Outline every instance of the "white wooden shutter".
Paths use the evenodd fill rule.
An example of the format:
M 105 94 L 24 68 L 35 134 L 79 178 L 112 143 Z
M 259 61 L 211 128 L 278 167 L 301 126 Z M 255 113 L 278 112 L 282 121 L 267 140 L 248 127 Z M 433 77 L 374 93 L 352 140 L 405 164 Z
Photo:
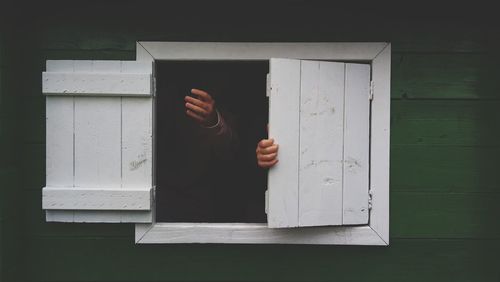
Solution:
M 43 92 L 46 97 L 46 184 L 42 193 L 42 206 L 46 211 L 46 221 L 77 222 L 152 222 L 152 130 L 153 126 L 152 109 L 153 104 L 152 63 L 129 61 L 53 61 L 49 60 L 42 76 Z
M 368 224 L 369 149 L 370 89 L 370 66 L 366 64 L 355 64 L 319 61 L 283 59 L 270 59 L 269 136 L 279 144 L 278 164 L 269 171 L 267 199 L 268 226 L 272 228 L 357 224 Z

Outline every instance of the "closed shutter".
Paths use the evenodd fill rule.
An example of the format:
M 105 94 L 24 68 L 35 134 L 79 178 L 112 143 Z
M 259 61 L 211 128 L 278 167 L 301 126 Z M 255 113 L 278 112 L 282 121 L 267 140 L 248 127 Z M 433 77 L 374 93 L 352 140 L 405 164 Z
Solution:
M 152 222 L 152 202 L 153 198 L 152 173 L 153 94 L 152 63 L 129 61 L 61 61 L 47 61 L 46 72 L 42 73 L 43 93 L 46 97 L 46 185 L 43 189 L 42 198 L 42 205 L 46 212 L 46 221 L 77 222 Z

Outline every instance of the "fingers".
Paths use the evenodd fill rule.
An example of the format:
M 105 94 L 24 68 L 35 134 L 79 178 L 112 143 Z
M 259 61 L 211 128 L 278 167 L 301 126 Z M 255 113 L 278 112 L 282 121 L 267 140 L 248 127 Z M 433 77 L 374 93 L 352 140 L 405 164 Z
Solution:
M 278 145 L 276 144 L 273 145 L 268 147 L 263 148 L 259 147 L 257 149 L 257 154 L 262 154 L 266 155 L 276 153 L 278 152 Z
M 272 161 L 277 158 L 277 153 L 272 153 L 270 154 L 258 154 L 257 157 L 258 160 L 261 161 L 267 162 Z
M 202 90 L 198 89 L 191 89 L 191 93 L 197 96 L 202 100 L 207 102 L 211 102 L 212 101 L 212 97 L 206 92 Z
M 267 161 L 258 161 L 258 165 L 263 168 L 270 168 L 275 165 L 275 164 L 279 162 L 278 161 L 276 158 L 275 160 L 266 162 Z
M 198 115 L 205 117 L 209 115 L 209 112 L 206 110 L 196 105 L 190 103 L 186 103 L 185 105 L 187 109 L 197 114 Z
M 191 104 L 195 105 L 208 111 L 210 107 L 210 104 L 195 98 L 194 98 L 190 96 L 185 96 L 185 101 Z
M 259 147 L 261 148 L 265 148 L 270 146 L 273 145 L 274 141 L 274 139 L 265 139 L 261 140 L 258 144 Z
M 278 153 L 278 144 L 274 144 L 274 139 L 264 139 L 259 142 L 256 150 L 257 160 L 258 165 L 263 168 L 269 168 L 275 165 L 278 161 L 277 157 Z

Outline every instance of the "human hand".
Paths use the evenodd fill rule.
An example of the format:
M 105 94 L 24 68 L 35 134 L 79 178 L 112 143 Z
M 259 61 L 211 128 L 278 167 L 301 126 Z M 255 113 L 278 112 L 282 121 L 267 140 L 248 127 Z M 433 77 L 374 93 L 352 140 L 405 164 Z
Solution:
M 191 93 L 197 97 L 185 96 L 185 100 L 186 114 L 194 120 L 200 124 L 204 126 L 212 126 L 216 124 L 218 119 L 215 107 L 215 102 L 210 95 L 206 92 L 202 90 L 196 89 L 191 89 Z
M 257 162 L 260 167 L 265 168 L 269 168 L 275 165 L 278 161 L 277 157 L 278 149 L 278 144 L 274 144 L 274 139 L 262 139 L 258 144 L 256 150 Z

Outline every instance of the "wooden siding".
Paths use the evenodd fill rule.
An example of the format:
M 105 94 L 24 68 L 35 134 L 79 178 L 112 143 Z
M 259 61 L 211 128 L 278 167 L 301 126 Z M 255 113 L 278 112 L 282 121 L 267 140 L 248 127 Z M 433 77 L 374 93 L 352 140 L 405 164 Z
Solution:
M 251 16 L 241 15 L 239 5 L 220 6 L 207 4 L 195 12 L 187 5 L 171 6 L 168 10 L 153 9 L 147 5 L 131 5 L 82 8 L 78 13 L 71 3 L 56 9 L 36 10 L 31 23 L 13 26 L 7 36 L 8 44 L 0 40 L 0 157 L 0 273 L 2 281 L 343 281 L 499 281 L 500 225 L 498 219 L 500 212 L 500 174 L 497 167 L 500 154 L 500 90 L 498 61 L 499 29 L 468 18 L 450 18 L 438 13 L 429 17 L 401 14 L 412 9 L 380 15 L 380 10 L 351 10 L 343 8 L 332 18 L 330 9 L 305 2 L 293 2 L 284 10 L 278 4 L 244 5 Z M 132 224 L 114 225 L 45 223 L 41 205 L 41 189 L 45 182 L 45 104 L 41 89 L 41 73 L 46 59 L 104 59 L 126 60 L 135 59 L 135 40 L 207 41 L 392 41 L 391 164 L 391 246 L 385 247 L 270 245 L 134 245 L 134 228 Z M 354 23 L 352 14 L 366 18 Z M 96 18 L 89 22 L 86 13 Z

